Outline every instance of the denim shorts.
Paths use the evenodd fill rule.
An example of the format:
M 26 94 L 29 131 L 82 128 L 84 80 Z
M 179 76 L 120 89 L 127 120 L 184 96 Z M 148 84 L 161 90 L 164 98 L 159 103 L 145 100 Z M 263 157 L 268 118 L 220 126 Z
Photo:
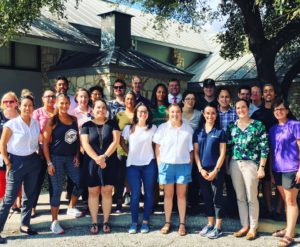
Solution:
M 192 165 L 190 163 L 184 164 L 178 164 L 160 163 L 158 167 L 158 178 L 159 184 L 187 184 L 192 181 L 191 173 L 192 169 Z
M 278 186 L 282 186 L 283 188 L 288 190 L 293 188 L 300 189 L 300 184 L 296 184 L 295 177 L 297 172 L 289 172 L 285 173 L 279 172 L 274 172 L 273 170 L 274 181 L 275 179 L 275 184 Z

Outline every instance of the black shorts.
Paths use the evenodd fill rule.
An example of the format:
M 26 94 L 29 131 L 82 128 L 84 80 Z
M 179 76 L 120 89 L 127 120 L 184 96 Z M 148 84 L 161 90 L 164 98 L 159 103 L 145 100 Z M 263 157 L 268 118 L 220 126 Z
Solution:
M 296 172 L 290 172 L 286 173 L 278 172 L 273 172 L 274 179 L 277 186 L 281 186 L 285 189 L 290 189 L 295 188 L 300 189 L 300 183 L 296 184 L 295 178 L 296 176 Z

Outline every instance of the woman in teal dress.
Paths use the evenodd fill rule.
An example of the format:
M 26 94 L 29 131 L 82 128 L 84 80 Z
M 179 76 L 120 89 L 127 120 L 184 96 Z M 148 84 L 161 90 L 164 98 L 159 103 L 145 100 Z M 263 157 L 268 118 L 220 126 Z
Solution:
M 153 120 L 152 118 L 152 123 L 158 126 L 163 123 L 167 121 L 167 109 L 169 105 L 168 100 L 168 92 L 167 88 L 164 84 L 160 83 L 154 87 L 153 92 L 151 98 L 151 103 L 153 107 L 152 110 Z

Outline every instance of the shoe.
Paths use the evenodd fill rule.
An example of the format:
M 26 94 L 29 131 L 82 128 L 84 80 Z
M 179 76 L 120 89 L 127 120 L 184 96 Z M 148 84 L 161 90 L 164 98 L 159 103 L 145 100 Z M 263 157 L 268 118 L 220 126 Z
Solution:
M 148 223 L 144 223 L 142 224 L 140 229 L 141 233 L 148 233 L 150 231 L 149 224 Z
M 160 232 L 163 234 L 168 234 L 170 232 L 171 228 L 171 223 L 169 222 L 165 222 L 164 226 L 161 228 Z
M 248 232 L 246 236 L 246 240 L 252 241 L 250 240 L 255 240 L 257 236 L 257 231 L 252 231 L 254 232 Z
M 294 239 L 287 236 L 284 236 L 283 238 L 279 240 L 278 245 L 280 247 L 286 247 L 290 246 L 294 244 Z
M 238 231 L 233 233 L 233 236 L 238 238 L 246 236 L 249 230 L 250 229 L 244 230 L 245 229 L 241 229 Z
M 23 233 L 27 234 L 28 235 L 37 235 L 38 233 L 38 232 L 33 230 L 29 227 L 25 229 L 24 230 L 21 226 L 20 228 L 20 232 Z
M 106 234 L 110 233 L 111 232 L 111 228 L 109 223 L 108 222 L 104 222 L 103 225 L 103 233 Z
M 203 237 L 208 236 L 206 235 L 214 229 L 214 226 L 210 225 L 207 225 L 203 228 L 202 229 L 199 233 L 201 237 L 202 235 Z
M 124 196 L 124 205 L 128 205 L 126 206 L 130 205 L 130 193 L 128 192 L 126 192 Z
M 66 214 L 72 216 L 76 218 L 82 217 L 83 215 L 83 213 L 76 208 L 69 208 L 68 207 L 67 212 Z
M 181 236 L 185 236 L 187 233 L 185 226 L 185 223 L 181 223 L 179 224 L 178 235 Z
M 136 234 L 137 232 L 137 224 L 133 224 L 135 223 L 131 224 L 131 225 L 128 231 L 129 234 Z
M 5 244 L 7 242 L 6 239 L 7 238 L 2 238 L 0 235 L 0 244 Z
M 56 220 L 52 222 L 50 229 L 52 232 L 52 233 L 57 234 L 62 234 L 64 233 L 64 229 L 62 228 L 57 220 Z
M 222 234 L 222 230 L 215 227 L 212 231 L 211 231 L 205 236 L 208 237 L 210 239 L 215 239 L 219 238 Z
M 123 213 L 123 211 L 122 204 L 117 204 L 115 209 L 115 213 Z
M 281 238 L 285 236 L 286 232 L 286 228 L 280 230 L 276 230 L 272 235 L 274 237 L 280 237 Z
M 10 209 L 10 213 L 21 213 L 21 209 L 17 207 L 13 208 Z

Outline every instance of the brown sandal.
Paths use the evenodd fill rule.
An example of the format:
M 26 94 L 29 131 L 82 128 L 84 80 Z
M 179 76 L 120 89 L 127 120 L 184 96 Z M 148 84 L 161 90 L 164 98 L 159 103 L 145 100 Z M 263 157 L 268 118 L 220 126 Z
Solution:
M 164 226 L 161 228 L 160 232 L 163 234 L 168 234 L 170 231 L 171 227 L 171 223 L 169 222 L 165 222 Z
M 185 226 L 185 223 L 180 223 L 179 226 L 178 232 L 179 236 L 185 236 L 187 233 Z
M 285 228 L 280 230 L 275 231 L 272 235 L 274 237 L 278 237 L 283 238 L 284 237 L 286 233 L 286 229 Z
M 233 236 L 239 238 L 246 236 L 249 230 L 250 229 L 245 230 L 241 229 L 238 231 L 233 233 Z
M 279 240 L 278 245 L 280 247 L 286 247 L 290 246 L 294 243 L 294 239 L 285 235 L 284 237 Z

